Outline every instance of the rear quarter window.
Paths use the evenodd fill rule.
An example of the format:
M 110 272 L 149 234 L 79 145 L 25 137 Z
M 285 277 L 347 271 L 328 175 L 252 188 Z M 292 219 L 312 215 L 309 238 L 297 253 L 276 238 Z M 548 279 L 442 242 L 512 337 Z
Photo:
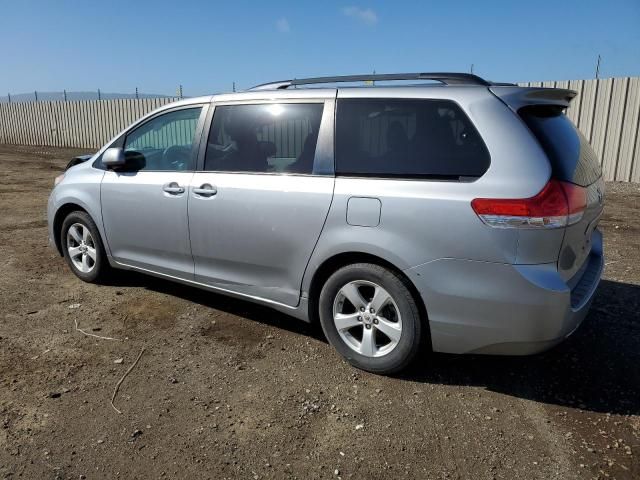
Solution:
M 449 100 L 397 99 L 340 99 L 337 106 L 336 129 L 336 174 L 344 176 L 358 176 L 412 178 L 426 178 L 458 180 L 464 177 L 478 178 L 485 173 L 490 163 L 489 153 L 481 137 L 467 116 L 457 104 Z
M 591 185 L 600 178 L 602 174 L 597 155 L 588 141 L 565 114 L 561 106 L 528 106 L 520 109 L 518 113 L 542 146 L 551 164 L 554 178 L 583 186 Z

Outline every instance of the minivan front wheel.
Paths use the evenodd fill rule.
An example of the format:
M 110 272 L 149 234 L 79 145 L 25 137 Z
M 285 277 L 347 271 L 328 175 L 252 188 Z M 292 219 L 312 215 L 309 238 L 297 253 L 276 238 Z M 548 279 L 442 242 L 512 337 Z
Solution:
M 108 265 L 97 226 L 86 212 L 80 211 L 74 211 L 65 218 L 61 231 L 61 244 L 64 256 L 73 273 L 85 282 L 95 282 L 105 275 Z
M 374 373 L 387 374 L 395 373 L 406 367 L 419 351 L 422 337 L 422 325 L 417 305 L 403 278 L 392 271 L 376 264 L 360 263 L 343 267 L 330 276 L 322 289 L 319 300 L 319 316 L 324 333 L 331 345 L 354 366 Z

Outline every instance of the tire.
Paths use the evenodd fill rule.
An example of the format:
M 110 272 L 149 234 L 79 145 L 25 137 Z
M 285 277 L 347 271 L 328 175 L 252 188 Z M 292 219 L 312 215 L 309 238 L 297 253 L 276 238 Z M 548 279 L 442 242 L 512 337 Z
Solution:
M 420 317 L 420 311 L 404 279 L 392 271 L 379 265 L 367 263 L 358 263 L 342 267 L 329 277 L 322 288 L 319 298 L 319 317 L 324 334 L 331 345 L 351 364 L 360 369 L 379 374 L 391 374 L 398 373 L 409 365 L 421 348 L 424 326 Z M 390 298 L 384 303 L 379 301 L 387 296 Z
M 60 240 L 65 260 L 75 275 L 82 280 L 89 283 L 97 283 L 105 278 L 109 270 L 109 266 L 104 247 L 97 226 L 90 216 L 85 211 L 74 211 L 67 215 L 62 225 Z

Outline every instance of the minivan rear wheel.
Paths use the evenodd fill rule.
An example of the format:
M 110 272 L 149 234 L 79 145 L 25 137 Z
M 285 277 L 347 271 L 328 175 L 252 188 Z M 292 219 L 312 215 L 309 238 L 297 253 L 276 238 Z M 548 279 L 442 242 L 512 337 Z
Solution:
M 350 363 L 358 368 L 375 373 L 390 374 L 397 372 L 408 366 L 420 349 L 422 337 L 422 324 L 418 307 L 404 279 L 391 270 L 376 264 L 360 263 L 342 267 L 329 277 L 321 291 L 319 301 L 319 312 L 320 322 L 325 335 L 333 347 Z
M 62 225 L 60 241 L 65 259 L 75 275 L 85 282 L 94 283 L 104 278 L 109 268 L 104 249 L 97 226 L 88 214 L 82 211 L 75 211 L 68 214 Z

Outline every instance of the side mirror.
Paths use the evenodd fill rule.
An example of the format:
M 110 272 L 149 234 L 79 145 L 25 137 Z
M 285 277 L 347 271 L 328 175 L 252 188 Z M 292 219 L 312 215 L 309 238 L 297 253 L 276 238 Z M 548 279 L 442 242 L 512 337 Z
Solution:
M 118 147 L 113 147 L 107 149 L 102 156 L 102 163 L 108 168 L 112 168 L 126 165 L 124 150 Z

